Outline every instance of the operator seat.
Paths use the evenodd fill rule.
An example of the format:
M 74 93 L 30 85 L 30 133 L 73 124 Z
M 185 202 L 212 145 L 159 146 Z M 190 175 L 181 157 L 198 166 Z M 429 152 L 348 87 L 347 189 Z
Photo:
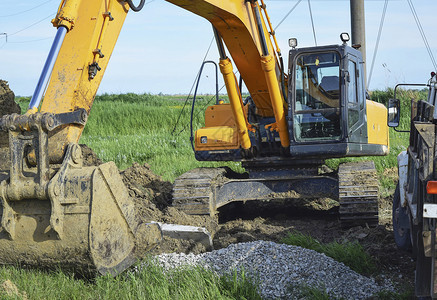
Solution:
M 319 88 L 321 88 L 329 97 L 333 98 L 337 98 L 339 94 L 339 77 L 337 76 L 323 76 Z

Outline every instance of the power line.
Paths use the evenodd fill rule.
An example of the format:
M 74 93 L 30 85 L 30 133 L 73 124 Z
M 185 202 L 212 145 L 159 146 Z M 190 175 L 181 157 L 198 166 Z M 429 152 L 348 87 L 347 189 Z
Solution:
M 31 40 L 19 41 L 11 42 L 7 42 L 10 43 L 18 44 L 23 43 L 29 43 L 41 41 L 51 39 L 53 39 L 53 37 L 49 37 L 45 38 Z
M 26 27 L 11 34 L 8 34 L 8 36 L 10 36 L 15 35 L 32 27 L 42 22 L 47 19 L 51 18 L 56 14 L 52 13 L 50 15 Z
M 302 0 L 299 0 L 290 10 L 278 24 L 274 29 L 275 32 L 277 29 L 283 22 L 294 10 L 297 6 Z M 273 0 L 269 0 L 271 1 Z
M 437 72 L 437 65 L 430 46 L 428 42 L 423 28 L 421 24 L 418 16 L 413 4 L 411 0 L 407 0 L 414 18 L 417 26 L 421 35 L 426 48 L 429 55 L 432 63 L 434 67 L 434 71 L 435 69 Z
M 40 7 L 48 3 L 53 1 L 54 0 L 50 0 L 46 1 L 38 5 L 26 10 L 19 12 L 7 15 L 0 15 L 0 18 L 5 17 L 9 17 L 19 15 L 35 9 Z
M 39 41 L 49 39 L 52 37 L 48 38 L 34 39 L 35 40 L 20 41 L 14 42 L 8 41 L 8 37 L 15 35 L 28 29 L 40 23 L 49 18 L 53 17 L 55 14 L 54 15 L 53 13 L 48 16 L 30 25 L 11 34 L 4 33 L 1 35 L 5 35 L 6 40 L 4 44 L 1 47 L 1 48 L 5 46 L 8 43 L 26 43 Z M 2 38 L 4 38 L 0 36 L 0 40 Z
M 374 65 L 378 49 L 381 35 L 387 9 L 388 5 L 388 0 L 385 0 L 383 11 L 381 18 L 381 19 L 378 32 L 375 48 L 373 56 L 370 70 L 369 75 L 367 82 L 367 86 L 370 86 L 370 82 L 372 77 Z
M 173 135 L 179 122 L 183 112 L 188 102 L 190 96 L 198 78 L 200 75 L 200 69 L 198 73 L 196 76 L 192 86 L 188 95 L 185 101 L 181 111 L 175 124 L 173 129 L 172 133 Z M 214 41 L 215 37 L 213 37 L 205 54 L 203 60 L 203 62 L 205 62 L 208 54 Z M 184 127 L 178 134 L 178 135 L 183 131 L 186 129 Z
M 311 20 L 313 33 L 315 44 L 315 46 L 317 46 L 317 42 L 315 28 L 313 18 L 312 11 L 311 7 L 310 0 L 308 0 L 309 11 Z

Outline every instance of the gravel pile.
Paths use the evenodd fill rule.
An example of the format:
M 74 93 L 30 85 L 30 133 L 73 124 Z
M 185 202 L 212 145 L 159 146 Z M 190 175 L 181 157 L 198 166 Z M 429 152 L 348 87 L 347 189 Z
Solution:
M 235 270 L 244 270 L 247 276 L 257 279 L 260 284 L 260 294 L 267 299 L 275 299 L 279 298 L 290 299 L 301 298 L 300 287 L 305 285 L 311 287 L 315 287 L 326 292 L 334 298 L 355 299 L 366 299 L 382 290 L 394 290 L 390 283 L 380 287 L 374 279 L 363 276 L 353 271 L 346 266 L 323 254 L 304 248 L 265 241 L 256 241 L 245 243 L 233 244 L 226 248 L 206 253 L 196 255 L 192 254 L 162 254 L 155 257 L 160 265 L 166 269 L 191 265 L 198 265 L 212 270 L 220 274 L 231 273 Z

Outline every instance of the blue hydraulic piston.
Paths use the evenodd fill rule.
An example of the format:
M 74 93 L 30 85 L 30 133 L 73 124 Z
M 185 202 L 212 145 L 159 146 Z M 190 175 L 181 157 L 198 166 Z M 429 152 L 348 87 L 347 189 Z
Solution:
M 57 30 L 57 32 L 46 61 L 41 74 L 39 80 L 32 97 L 28 109 L 32 111 L 37 111 L 40 104 L 46 88 L 48 82 L 51 76 L 52 71 L 60 50 L 60 48 L 67 32 L 67 28 L 61 25 Z

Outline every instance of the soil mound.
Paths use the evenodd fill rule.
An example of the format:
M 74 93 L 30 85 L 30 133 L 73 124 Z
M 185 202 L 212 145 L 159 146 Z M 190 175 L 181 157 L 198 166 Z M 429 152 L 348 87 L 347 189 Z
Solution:
M 164 181 L 157 175 L 152 172 L 148 164 L 141 165 L 135 162 L 131 167 L 121 172 L 123 179 L 123 181 L 128 188 L 130 193 L 130 196 L 137 199 L 140 199 L 144 202 L 148 202 L 161 211 L 170 205 L 171 201 L 172 184 L 170 182 Z
M 20 114 L 21 112 L 20 106 L 14 101 L 15 97 L 14 93 L 13 92 L 9 87 L 8 82 L 0 79 L 0 117 L 4 115 L 15 113 L 16 113 Z
M 218 225 L 215 219 L 208 216 L 191 216 L 184 213 L 171 206 L 172 192 L 172 183 L 163 180 L 152 171 L 147 163 L 142 165 L 135 163 L 132 166 L 120 173 L 127 188 L 130 196 L 134 199 L 136 208 L 142 220 L 146 221 L 155 221 L 164 223 L 205 227 L 212 235 L 218 230 Z M 152 253 L 154 254 L 166 252 L 172 252 L 199 253 L 207 250 L 201 245 L 189 240 L 177 240 L 164 237 L 163 241 Z
M 83 160 L 83 165 L 86 166 L 97 166 L 103 163 L 103 162 L 94 152 L 91 148 L 84 144 L 80 144 L 81 150 L 82 150 Z
M 13 114 L 11 113 L 16 113 L 20 114 L 21 112 L 20 106 L 14 101 L 15 97 L 14 93 L 9 87 L 8 82 L 0 79 L 0 119 L 4 115 Z M 9 153 L 8 144 L 9 146 L 8 137 L 8 133 L 6 132 L 0 131 L 0 169 L 6 169 L 8 166 L 9 157 Z

